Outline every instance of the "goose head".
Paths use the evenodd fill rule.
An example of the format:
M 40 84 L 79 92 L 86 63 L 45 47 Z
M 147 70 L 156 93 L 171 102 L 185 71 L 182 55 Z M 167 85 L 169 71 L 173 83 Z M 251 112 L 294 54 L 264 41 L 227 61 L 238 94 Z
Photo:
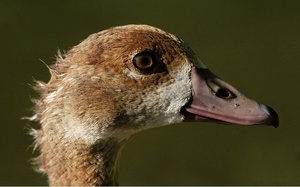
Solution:
M 120 143 L 107 143 L 111 142 L 123 142 L 136 133 L 146 129 L 188 121 L 196 122 L 207 121 L 247 125 L 266 124 L 278 127 L 278 116 L 274 110 L 246 97 L 235 88 L 213 74 L 199 59 L 184 41 L 171 34 L 157 28 L 145 25 L 127 25 L 108 29 L 92 35 L 63 55 L 58 55 L 57 62 L 50 68 L 51 78 L 47 84 L 39 83 L 39 89 L 41 93 L 41 98 L 37 103 L 37 107 L 35 119 L 41 123 L 41 129 L 35 133 L 42 153 L 41 158 L 41 168 L 48 173 L 50 182 L 57 181 L 65 175 L 69 176 L 59 163 L 64 162 L 69 172 L 71 167 L 67 164 L 68 158 L 74 158 L 69 155 L 83 154 L 84 151 L 75 151 L 85 146 L 95 148 L 99 151 L 107 149 L 111 152 L 118 150 L 120 146 L 112 146 Z M 109 170 L 107 164 L 98 164 L 98 167 L 113 174 L 115 169 Z M 106 178 L 101 175 L 102 179 L 94 183 L 73 183 L 73 185 L 90 184 L 101 184 Z M 55 174 L 53 167 L 61 168 L 62 172 Z M 52 184 L 67 185 L 72 183 L 58 183 L 52 182 Z M 103 184 L 114 184 L 107 181 Z M 94 168 L 93 171 L 101 172 Z M 108 159 L 97 159 L 103 161 Z
M 99 130 L 111 137 L 119 134 L 123 136 L 149 128 L 177 123 L 185 120 L 190 121 L 210 121 L 239 124 L 243 125 L 264 124 L 278 125 L 278 118 L 273 109 L 247 98 L 236 89 L 210 72 L 183 40 L 179 39 L 173 35 L 156 28 L 144 25 L 126 25 L 128 26 L 115 27 L 90 36 L 84 41 L 66 54 L 64 59 L 56 65 L 59 72 L 60 80 L 58 89 L 68 97 L 64 99 L 70 101 L 69 111 L 75 118 L 95 125 L 94 130 Z

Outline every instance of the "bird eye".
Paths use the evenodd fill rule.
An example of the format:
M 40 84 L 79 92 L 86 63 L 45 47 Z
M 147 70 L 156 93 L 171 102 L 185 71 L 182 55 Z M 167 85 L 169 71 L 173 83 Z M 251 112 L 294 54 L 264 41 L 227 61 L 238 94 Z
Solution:
M 152 54 L 151 56 L 151 54 L 147 52 L 142 52 L 144 53 L 137 54 L 133 59 L 133 63 L 135 67 L 141 70 L 147 70 L 153 67 L 154 63 L 154 59 Z

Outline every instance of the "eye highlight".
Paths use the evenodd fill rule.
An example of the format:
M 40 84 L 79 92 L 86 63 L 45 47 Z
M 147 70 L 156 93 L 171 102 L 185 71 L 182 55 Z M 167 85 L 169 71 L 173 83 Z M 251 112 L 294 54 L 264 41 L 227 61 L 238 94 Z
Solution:
M 155 62 L 154 56 L 149 52 L 142 52 L 144 53 L 140 53 L 135 56 L 132 61 L 135 67 L 141 70 L 148 70 L 152 68 L 154 66 Z

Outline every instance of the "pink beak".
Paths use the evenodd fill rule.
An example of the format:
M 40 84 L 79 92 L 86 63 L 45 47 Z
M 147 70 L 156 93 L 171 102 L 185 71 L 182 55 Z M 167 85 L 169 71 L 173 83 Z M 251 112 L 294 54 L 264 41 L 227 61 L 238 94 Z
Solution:
M 279 127 L 279 121 L 277 113 L 270 107 L 260 104 L 255 101 L 250 99 L 245 96 L 232 86 L 227 83 L 216 76 L 211 72 L 207 69 L 193 68 L 191 73 L 192 85 L 192 90 L 193 96 L 189 103 L 184 107 L 185 121 L 192 121 L 196 122 L 201 121 L 210 121 L 224 123 L 228 123 L 246 125 L 264 124 L 271 125 L 275 127 Z

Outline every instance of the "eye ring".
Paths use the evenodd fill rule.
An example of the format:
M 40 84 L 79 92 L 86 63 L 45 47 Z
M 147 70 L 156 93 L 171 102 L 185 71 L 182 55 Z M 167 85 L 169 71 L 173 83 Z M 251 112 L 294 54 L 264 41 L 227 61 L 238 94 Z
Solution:
M 155 60 L 153 55 L 149 52 L 144 52 L 140 53 L 135 56 L 134 57 L 132 61 L 135 67 L 140 70 L 144 70 L 143 71 L 151 69 L 155 64 Z

